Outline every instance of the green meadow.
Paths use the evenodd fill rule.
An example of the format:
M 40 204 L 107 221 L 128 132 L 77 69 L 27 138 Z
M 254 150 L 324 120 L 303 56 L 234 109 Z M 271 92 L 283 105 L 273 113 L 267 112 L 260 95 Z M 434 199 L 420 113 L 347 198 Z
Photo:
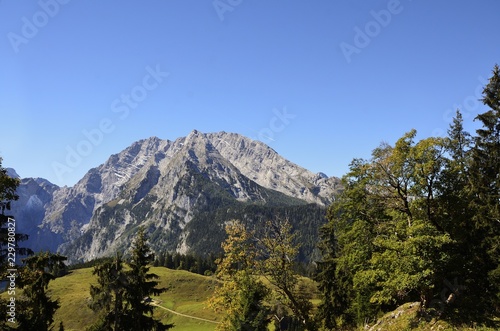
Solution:
M 213 331 L 221 317 L 207 306 L 207 302 L 219 282 L 212 276 L 208 277 L 181 270 L 174 270 L 162 267 L 151 267 L 150 271 L 159 276 L 160 287 L 166 287 L 167 291 L 158 296 L 152 297 L 155 307 L 154 316 L 166 323 L 174 323 L 174 330 L 187 331 Z M 95 284 L 96 279 L 92 274 L 93 268 L 83 268 L 70 271 L 67 275 L 56 279 L 50 283 L 48 292 L 51 297 L 59 299 L 60 307 L 55 313 L 54 322 L 56 328 L 62 320 L 66 331 L 82 331 L 94 322 L 97 316 L 88 306 L 90 298 L 89 289 L 91 284 Z M 458 326 L 448 322 L 434 319 L 426 320 L 418 315 L 418 303 L 402 305 L 396 310 L 381 317 L 377 322 L 371 321 L 372 328 L 368 330 L 418 330 L 422 331 L 439 330 L 474 330 L 489 331 L 496 329 L 471 325 L 470 327 Z M 316 307 L 320 302 L 319 293 L 314 282 L 307 278 L 301 278 L 300 286 L 302 291 L 309 293 L 311 300 Z M 6 297 L 7 293 L 3 292 L 1 296 Z M 268 284 L 267 280 L 262 279 L 264 283 Z M 362 327 L 360 331 L 366 329 Z
M 159 275 L 160 286 L 169 289 L 160 295 L 152 298 L 157 306 L 155 310 L 155 317 L 161 318 L 163 322 L 175 323 L 175 330 L 207 331 L 214 330 L 219 316 L 206 306 L 206 301 L 211 295 L 217 283 L 213 277 L 207 277 L 185 271 L 168 269 L 161 267 L 152 267 L 151 272 Z M 51 282 L 49 286 L 49 295 L 54 298 L 58 298 L 61 306 L 56 312 L 54 319 L 56 327 L 62 320 L 66 331 L 82 331 L 98 317 L 88 306 L 90 296 L 89 292 L 90 284 L 95 284 L 96 279 L 92 274 L 93 268 L 85 268 L 70 271 L 72 272 Z M 174 310 L 176 314 L 165 309 Z M 178 315 L 180 314 L 186 315 L 190 317 Z M 199 319 L 209 320 L 204 321 Z

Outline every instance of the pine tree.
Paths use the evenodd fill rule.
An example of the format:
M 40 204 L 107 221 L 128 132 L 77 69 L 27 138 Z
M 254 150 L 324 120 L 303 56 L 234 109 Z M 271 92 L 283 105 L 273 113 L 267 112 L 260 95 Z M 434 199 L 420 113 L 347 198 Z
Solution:
M 148 301 L 149 296 L 162 294 L 166 289 L 156 287 L 159 283 L 155 280 L 158 276 L 149 272 L 149 264 L 154 261 L 154 256 L 150 250 L 144 230 L 141 226 L 134 242 L 131 258 L 128 264 L 128 271 L 124 267 L 124 262 L 118 253 L 113 261 L 106 261 L 94 268 L 93 274 L 97 276 L 98 285 L 91 285 L 90 292 L 92 299 L 89 307 L 100 314 L 99 320 L 91 326 L 90 331 L 110 330 L 121 331 L 133 330 L 154 331 L 161 331 L 173 328 L 171 324 L 165 325 L 152 317 L 154 307 Z
M 164 288 L 158 288 L 159 282 L 155 280 L 159 278 L 155 273 L 149 273 L 149 265 L 154 261 L 154 257 L 147 243 L 147 239 L 144 228 L 140 227 L 136 236 L 133 247 L 131 259 L 128 264 L 130 269 L 127 273 L 128 277 L 127 290 L 125 296 L 128 306 L 129 322 L 127 326 L 128 330 L 166 330 L 172 328 L 173 324 L 165 325 L 152 317 L 154 307 L 149 302 L 148 298 L 153 295 L 159 295 L 167 290 Z
M 97 285 L 91 285 L 90 288 L 91 301 L 89 307 L 95 312 L 99 313 L 99 319 L 88 329 L 91 331 L 126 330 L 126 322 L 127 322 L 124 298 L 128 283 L 127 275 L 123 269 L 123 261 L 121 256 L 117 254 L 113 261 L 106 261 L 94 267 L 93 274 L 97 276 Z
M 20 233 L 17 231 L 12 232 L 12 230 L 16 229 L 14 216 L 5 215 L 5 212 L 10 210 L 12 201 L 17 201 L 19 197 L 16 193 L 17 188 L 20 184 L 20 180 L 9 176 L 6 169 L 2 167 L 2 159 L 0 156 L 0 276 L 3 281 L 7 268 L 7 258 L 14 248 L 17 256 L 25 256 L 33 254 L 32 249 L 19 247 L 18 243 L 28 239 L 28 235 Z M 12 241 L 9 246 L 9 237 L 14 235 L 15 243 L 14 247 L 12 247 Z M 8 230 L 10 226 L 11 231 Z
M 47 271 L 58 265 L 63 270 L 66 257 L 56 254 L 46 252 L 34 255 L 24 259 L 24 266 L 20 269 L 19 286 L 23 288 L 23 294 L 19 300 L 19 313 L 17 330 L 37 330 L 44 331 L 53 329 L 53 319 L 55 312 L 60 306 L 57 300 L 53 300 L 47 293 L 47 289 L 50 281 L 57 277 Z
M 10 210 L 10 205 L 11 201 L 16 201 L 20 197 L 16 193 L 17 188 L 20 183 L 19 179 L 8 176 L 6 169 L 2 167 L 2 159 L 0 156 L 0 209 L 3 215 L 5 210 Z
M 28 248 L 19 247 L 19 242 L 27 240 L 28 236 L 17 231 L 16 230 L 15 216 L 11 215 L 5 215 L 5 212 L 10 210 L 12 201 L 16 201 L 19 197 L 16 193 L 17 188 L 20 184 L 20 180 L 9 176 L 6 169 L 2 167 L 2 159 L 0 156 L 0 281 L 7 281 L 7 277 L 10 273 L 7 269 L 17 269 L 16 265 L 17 261 L 14 257 L 33 255 L 33 251 Z M 0 320 L 0 330 L 9 330 L 13 324 L 7 323 L 5 317 Z M 0 297 L 0 306 L 7 307 L 7 301 Z M 19 282 L 17 285 L 20 286 Z
M 472 197 L 470 207 L 474 212 L 473 222 L 476 229 L 474 241 L 481 244 L 484 254 L 480 261 L 488 275 L 489 286 L 485 288 L 485 297 L 490 297 L 490 307 L 494 309 L 500 309 L 500 190 L 500 70 L 497 64 L 493 70 L 493 74 L 483 92 L 483 102 L 489 109 L 475 118 L 482 123 L 482 128 L 476 130 L 477 136 L 474 137 L 474 145 L 471 152 L 470 179 L 470 186 Z
M 482 308 L 485 301 L 483 293 L 487 281 L 484 266 L 477 261 L 484 261 L 484 253 L 481 247 L 482 238 L 473 222 L 476 212 L 471 205 L 473 194 L 470 186 L 472 157 L 472 136 L 464 130 L 462 114 L 457 110 L 456 115 L 448 131 L 448 136 L 445 140 L 445 144 L 447 155 L 439 183 L 439 189 L 441 193 L 438 199 L 440 206 L 440 213 L 443 226 L 455 243 L 449 246 L 450 260 L 446 272 L 446 279 L 460 281 L 462 287 L 460 291 L 455 290 L 453 294 L 458 296 L 454 303 L 454 308 L 464 320 L 476 318 L 486 311 Z M 434 301 L 440 302 L 444 299 L 440 297 Z M 442 302 L 440 308 L 444 307 Z
M 465 243 L 471 230 L 469 219 L 472 217 L 472 211 L 469 207 L 469 202 L 471 199 L 470 190 L 468 189 L 469 181 L 470 152 L 472 140 L 470 134 L 464 130 L 462 116 L 458 110 L 448 131 L 448 135 L 444 143 L 446 152 L 450 156 L 444 160 L 445 162 L 438 188 L 442 193 L 439 199 L 443 213 L 446 212 L 446 218 L 442 220 L 443 225 L 455 240 Z
M 269 291 L 262 282 L 256 280 L 253 276 L 248 273 L 242 273 L 238 280 L 239 291 L 237 300 L 239 301 L 239 308 L 240 312 L 230 317 L 233 330 L 243 330 L 248 331 L 252 330 L 256 331 L 263 330 L 261 331 L 268 330 L 267 326 L 269 322 L 269 310 L 262 304 L 268 295 Z
M 346 289 L 342 289 L 341 279 L 338 277 L 337 268 L 338 267 L 337 260 L 339 256 L 339 251 L 338 242 L 335 235 L 335 229 L 330 222 L 320 229 L 320 236 L 321 240 L 318 246 L 321 251 L 322 256 L 322 260 L 317 262 L 317 272 L 315 279 L 318 283 L 318 288 L 322 295 L 322 300 L 318 308 L 318 312 L 317 319 L 326 330 L 332 330 L 337 327 L 339 318 L 347 308 L 347 300 L 344 298 Z

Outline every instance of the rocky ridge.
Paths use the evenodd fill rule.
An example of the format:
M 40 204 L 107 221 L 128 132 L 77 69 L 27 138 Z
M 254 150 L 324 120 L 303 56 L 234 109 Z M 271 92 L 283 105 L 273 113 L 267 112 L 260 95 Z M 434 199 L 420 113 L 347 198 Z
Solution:
M 110 157 L 104 164 L 92 169 L 73 187 L 59 187 L 42 179 L 23 179 L 19 189 L 20 199 L 13 204 L 13 214 L 25 224 L 24 231 L 30 235 L 30 244 L 34 250 L 45 250 L 58 251 L 75 256 L 75 260 L 85 260 L 108 254 L 112 251 L 127 246 L 127 238 L 139 224 L 149 226 L 150 232 L 157 237 L 155 241 L 156 248 L 186 252 L 201 243 L 188 241 L 193 232 L 209 223 L 208 216 L 218 212 L 217 207 L 227 206 L 231 209 L 247 208 L 248 204 L 266 206 L 315 204 L 323 207 L 329 204 L 340 187 L 339 179 L 321 174 L 315 174 L 285 159 L 267 145 L 233 133 L 222 132 L 205 134 L 195 130 L 187 136 L 171 141 L 153 137 L 136 142 L 121 152 Z M 221 230 L 220 224 L 213 224 L 215 232 Z

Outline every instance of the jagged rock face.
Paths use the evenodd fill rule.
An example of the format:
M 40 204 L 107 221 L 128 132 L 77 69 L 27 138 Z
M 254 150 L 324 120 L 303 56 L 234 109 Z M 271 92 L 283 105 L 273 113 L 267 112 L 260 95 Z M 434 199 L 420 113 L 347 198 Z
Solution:
M 139 171 L 150 158 L 156 150 L 161 149 L 164 142 L 157 138 L 138 141 L 120 153 L 111 156 L 104 164 L 92 169 L 73 187 L 63 187 L 55 190 L 50 204 L 46 207 L 43 222 L 39 225 L 40 231 L 52 239 L 46 241 L 51 242 L 50 249 L 56 251 L 61 244 L 72 241 L 81 235 L 82 229 L 90 220 L 96 209 L 116 197 L 125 183 Z
M 340 187 L 340 180 L 335 177 L 329 178 L 323 174 L 315 174 L 287 160 L 282 157 L 270 147 L 260 142 L 251 140 L 240 135 L 222 132 L 207 135 L 221 155 L 235 165 L 244 175 L 258 183 L 260 185 L 309 202 L 324 205 L 331 203 L 334 195 Z
M 339 186 L 338 178 L 329 178 L 322 174 L 314 174 L 286 160 L 265 144 L 235 134 L 222 132 L 205 134 L 195 131 L 172 142 L 154 137 L 136 142 L 120 153 L 113 155 L 102 165 L 92 169 L 73 187 L 58 187 L 42 180 L 24 179 L 20 189 L 22 198 L 14 204 L 19 217 L 28 225 L 34 249 L 45 248 L 68 255 L 72 262 L 108 255 L 117 250 L 126 250 L 139 225 L 146 226 L 152 237 L 152 245 L 158 250 L 186 252 L 193 249 L 198 250 L 211 248 L 223 239 L 223 221 L 232 216 L 247 217 L 238 214 L 240 210 L 254 206 L 302 206 L 309 202 L 324 206 L 329 204 Z M 34 214 L 29 217 L 26 213 L 29 209 Z M 265 213 L 264 209 L 259 209 L 259 213 Z
M 59 187 L 44 179 L 38 178 L 26 178 L 21 180 L 21 184 L 17 190 L 20 199 L 12 203 L 12 209 L 8 212 L 16 218 L 16 232 L 26 234 L 29 236 L 29 247 L 36 251 L 43 250 L 53 250 L 57 249 L 57 243 L 43 239 L 43 232 L 39 227 L 42 223 L 47 209 L 52 203 L 53 196 Z M 21 242 L 19 246 L 28 246 Z

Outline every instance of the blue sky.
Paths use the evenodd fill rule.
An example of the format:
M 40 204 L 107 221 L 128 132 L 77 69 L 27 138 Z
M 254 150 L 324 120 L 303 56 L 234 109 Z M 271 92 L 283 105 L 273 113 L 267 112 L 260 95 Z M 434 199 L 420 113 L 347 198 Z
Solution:
M 247 0 L 139 0 L 103 1 L 51 0 L 30 1 L 0 0 L 0 109 L 1 113 L 0 152 L 5 167 L 14 167 L 22 177 L 44 177 L 59 185 L 73 185 L 91 168 L 97 166 L 135 141 L 153 136 L 173 140 L 195 129 L 205 132 L 235 132 L 265 142 L 286 158 L 315 172 L 323 172 L 330 176 L 343 176 L 354 157 L 370 157 L 370 153 L 382 140 L 391 143 L 414 127 L 422 138 L 445 133 L 455 108 L 461 107 L 469 130 L 474 131 L 473 117 L 484 110 L 477 98 L 495 63 L 500 63 L 500 44 L 498 40 L 498 16 L 500 4 L 497 0 L 471 1 L 345 0 L 291 1 Z

